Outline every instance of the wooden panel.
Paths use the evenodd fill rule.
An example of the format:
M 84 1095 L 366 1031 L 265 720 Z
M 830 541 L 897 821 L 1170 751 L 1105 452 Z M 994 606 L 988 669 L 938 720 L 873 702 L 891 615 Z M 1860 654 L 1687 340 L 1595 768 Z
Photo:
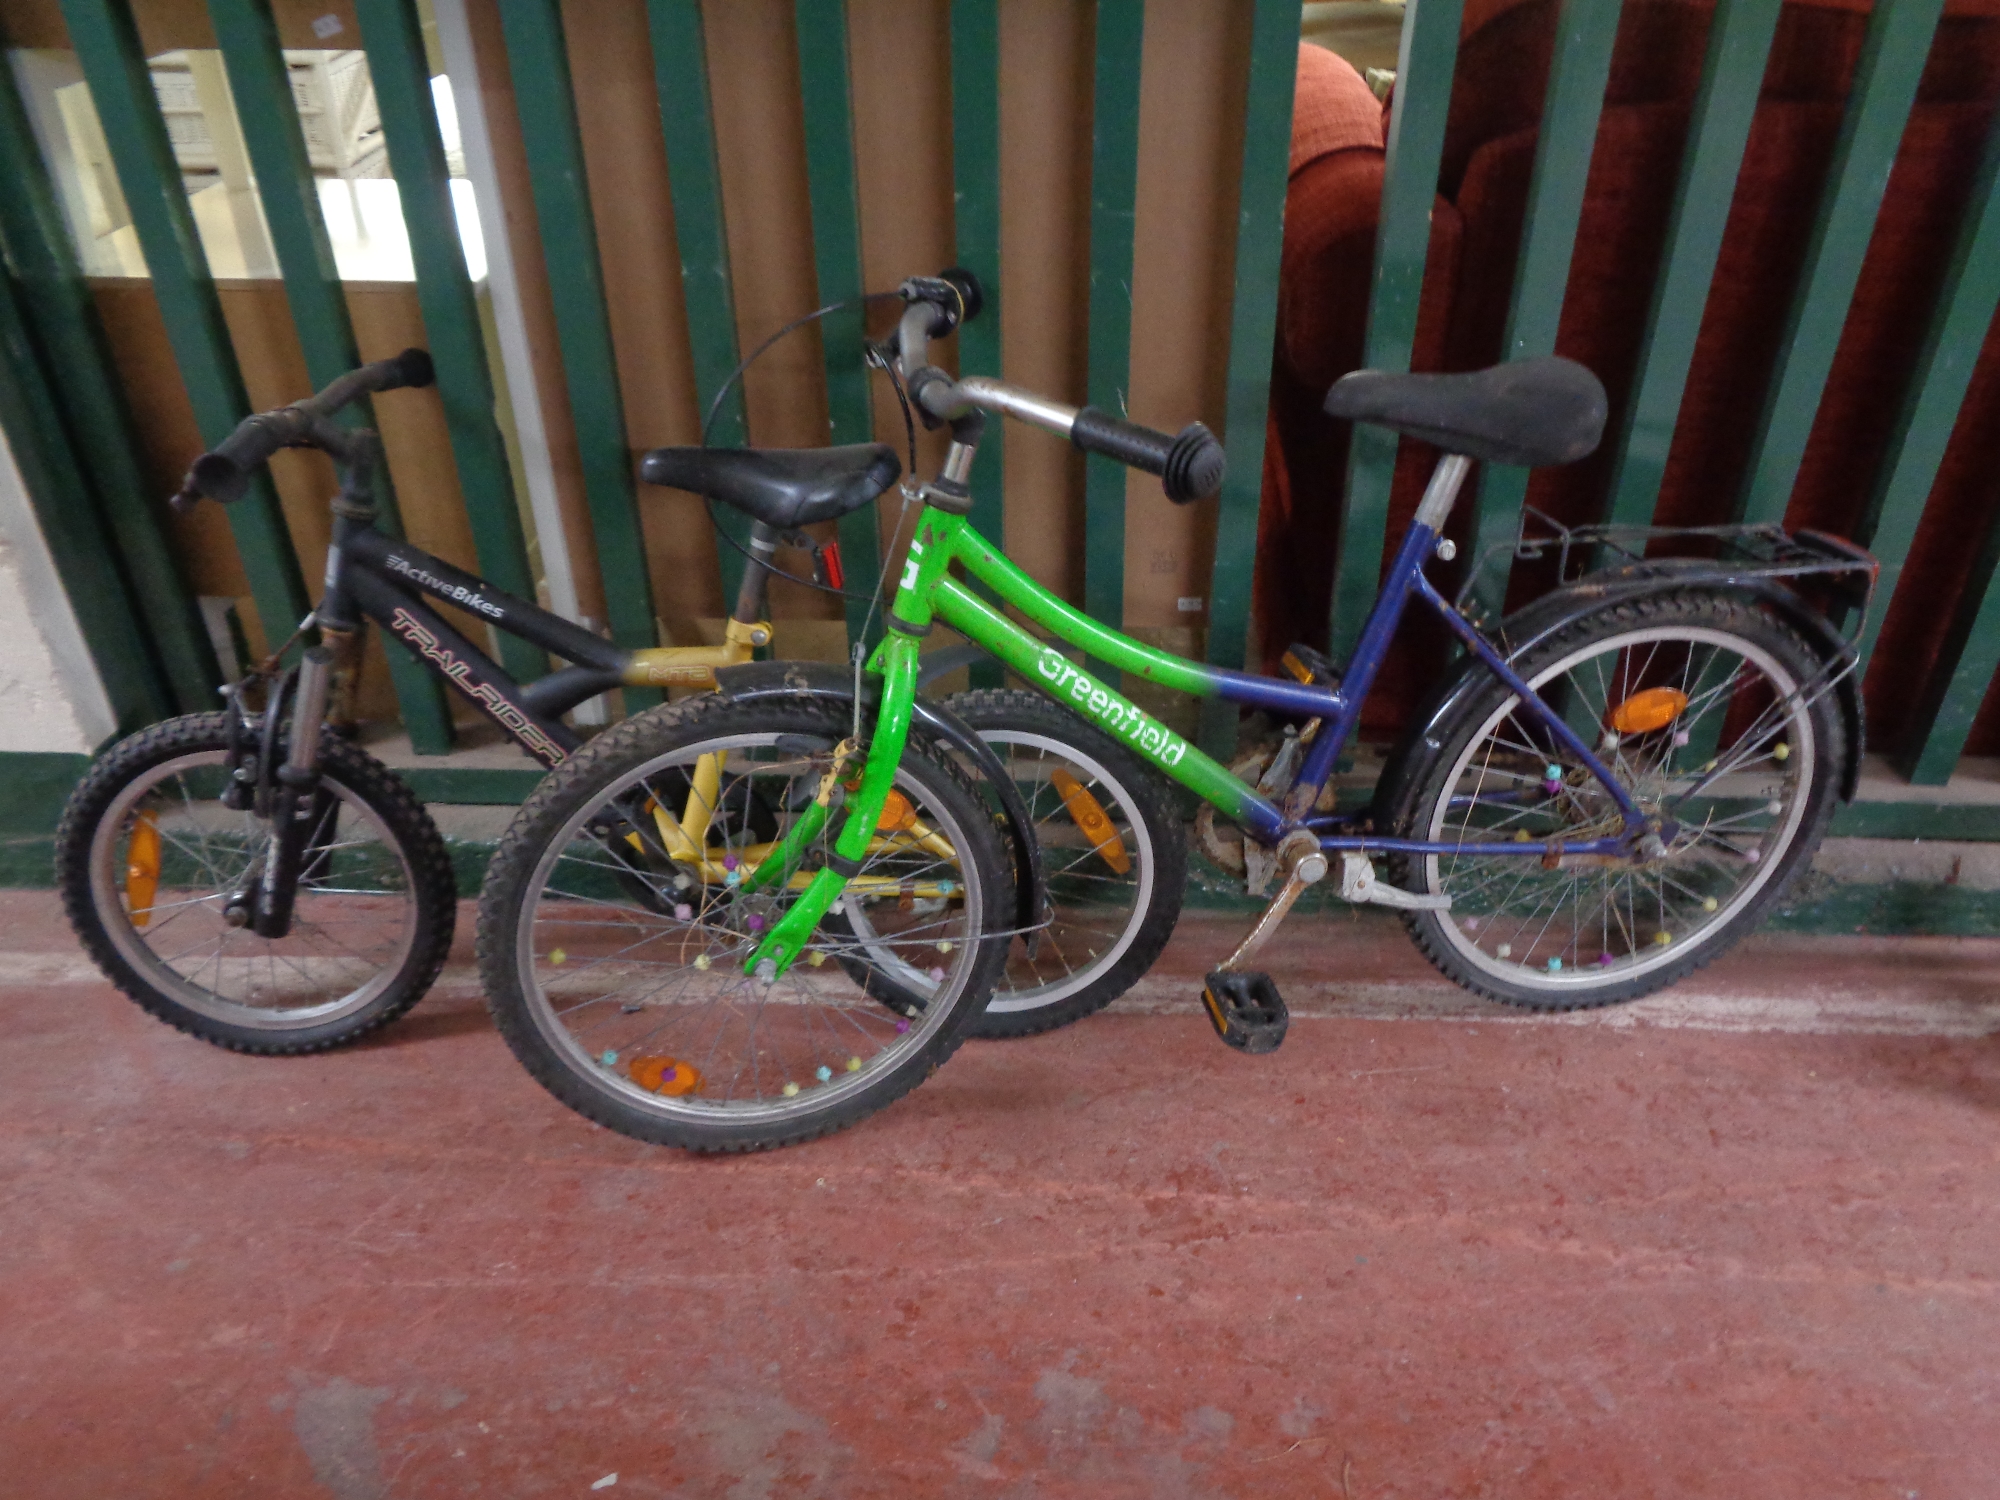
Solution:
M 1170 433 L 1197 419 L 1223 432 L 1237 205 L 1235 182 L 1240 166 L 1252 7 L 1219 7 L 1206 0 L 1148 0 L 1143 57 L 1133 279 L 1130 409 L 1133 419 Z M 1182 597 L 1205 597 L 1212 566 L 1215 507 L 1168 502 L 1157 477 L 1128 470 L 1124 562 L 1124 616 L 1128 629 L 1198 626 L 1204 615 L 1178 609 Z
M 790 0 L 711 0 L 702 10 L 740 348 L 747 354 L 778 328 L 816 305 L 799 76 Z M 827 423 L 819 338 L 808 330 L 784 341 L 759 360 L 744 381 L 750 440 L 763 446 L 816 446 L 824 443 Z M 780 581 L 772 590 L 773 615 L 782 619 L 836 620 L 841 614 L 838 599 Z
M 836 446 L 867 441 L 873 431 L 870 372 L 863 355 L 867 334 L 863 309 L 856 304 L 864 295 L 845 0 L 794 0 L 794 23 L 800 74 L 816 284 L 815 304 L 838 308 L 818 320 L 829 421 L 828 440 Z M 876 617 L 881 571 L 881 548 L 876 515 L 863 511 L 839 517 L 837 529 L 850 595 L 841 603 L 851 641 L 858 643 L 879 628 Z M 922 138 L 906 126 L 904 139 Z
M 358 45 L 358 29 L 352 0 L 271 0 L 283 47 L 307 49 Z M 148 55 L 179 48 L 212 48 L 217 44 L 204 0 L 140 0 L 135 6 L 141 41 Z M 70 45 L 61 17 L 60 0 L 7 0 L 0 7 L 0 46 L 66 49 Z M 314 29 L 314 21 L 330 15 L 342 28 L 325 40 Z
M 866 290 L 890 289 L 911 274 L 932 274 L 955 261 L 949 7 L 938 0 L 850 0 L 848 15 L 854 143 L 861 226 L 862 281 Z M 876 374 L 870 381 L 875 436 L 904 456 L 907 444 L 902 417 L 887 379 Z M 886 568 L 893 582 L 903 551 L 888 554 L 901 504 L 894 492 L 878 502 L 877 517 Z M 918 461 L 926 478 L 943 458 L 943 438 L 919 429 Z M 980 469 L 1005 455 L 995 429 L 990 426 Z M 957 338 L 938 347 L 937 358 L 947 368 L 958 367 Z M 877 313 L 877 325 L 891 313 Z
M 646 0 L 650 45 L 680 277 L 675 310 L 685 318 L 699 438 L 722 447 L 741 447 L 747 439 L 747 417 L 740 387 L 732 379 L 739 360 L 735 306 L 715 146 L 706 50 L 699 0 Z M 739 513 L 714 513 L 715 567 L 707 570 L 720 581 L 715 610 L 739 593 L 751 520 Z M 689 497 L 663 492 L 653 511 L 672 503 L 689 508 L 679 532 L 698 542 L 703 532 L 701 510 Z
M 1091 76 L 1090 12 L 1086 4 L 1041 0 L 1003 6 L 1001 16 L 1002 325 L 1008 380 L 1073 404 L 1084 401 Z M 1040 430 L 1009 422 L 1005 427 L 1006 497 L 1005 549 L 1012 560 L 1043 585 L 1069 598 L 1080 598 L 1083 584 L 1082 458 L 1066 443 Z
M 576 106 L 588 160 L 592 202 L 629 439 L 634 450 L 699 441 L 699 427 L 669 183 L 643 0 L 568 0 L 562 13 L 572 60 L 588 59 L 588 85 L 576 90 Z M 657 612 L 673 642 L 694 643 L 697 619 L 724 613 L 714 543 L 699 500 L 679 492 L 640 485 L 638 505 Z

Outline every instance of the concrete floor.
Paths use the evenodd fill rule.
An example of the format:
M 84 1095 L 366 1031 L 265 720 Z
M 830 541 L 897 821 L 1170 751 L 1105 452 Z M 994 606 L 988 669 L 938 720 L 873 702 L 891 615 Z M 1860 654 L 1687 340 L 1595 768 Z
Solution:
M 1194 982 L 1238 924 L 1192 923 L 1132 1002 L 1081 1027 L 1026 1043 L 973 1045 L 907 1101 L 836 1139 L 752 1160 L 696 1161 L 591 1128 L 540 1092 L 491 1032 L 463 962 L 415 1015 L 367 1047 L 303 1061 L 242 1059 L 172 1033 L 91 977 L 43 893 L 4 893 L 0 909 L 0 1491 L 11 1497 L 235 1496 L 1138 1497 L 1989 1497 L 1999 1493 L 2000 1059 L 2000 941 L 1766 937 L 1664 999 L 1582 1020 L 1534 1020 L 1482 1005 L 1438 982 L 1390 923 L 1328 918 L 1297 927 L 1275 970 L 1302 1014 L 1280 1054 L 1249 1060 L 1219 1046 L 1194 1008 Z

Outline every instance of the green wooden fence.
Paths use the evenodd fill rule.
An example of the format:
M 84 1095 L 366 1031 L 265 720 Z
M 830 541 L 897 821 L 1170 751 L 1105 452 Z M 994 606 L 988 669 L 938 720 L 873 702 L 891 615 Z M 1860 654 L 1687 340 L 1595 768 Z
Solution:
M 6 73 L 0 69 L 0 228 L 13 275 L 0 314 L 37 334 L 5 341 L 11 369 L 72 419 L 29 446 L 36 486 L 81 497 L 78 526 L 58 548 L 74 595 L 112 601 L 91 644 L 128 720 L 193 705 L 214 667 L 148 512 L 83 286 Z M 631 463 L 560 8 L 555 0 L 505 0 L 500 13 L 527 156 L 532 210 L 552 277 L 562 360 L 613 637 L 653 645 L 656 612 L 635 510 Z M 414 0 L 356 0 L 481 567 L 496 585 L 528 591 L 527 558 L 471 288 L 456 236 Z M 1758 521 L 1784 514 L 1943 0 L 1881 0 L 1873 15 L 1736 511 Z M 1607 519 L 1651 519 L 1779 10 L 1775 0 L 1718 0 L 1629 406 L 1615 417 Z M 1299 0 L 1253 0 L 1223 418 L 1230 474 L 1219 504 L 1206 657 L 1232 667 L 1245 660 L 1300 16 Z M 62 0 L 62 12 L 96 104 L 202 435 L 215 442 L 249 409 L 126 0 Z M 299 129 L 290 108 L 269 0 L 209 0 L 308 367 L 317 383 L 356 357 Z M 2000 123 L 1996 127 L 1862 536 L 1883 556 L 1885 597 L 1898 580 L 2000 292 Z M 1621 0 L 1562 0 L 1505 339 L 1508 357 L 1548 353 L 1555 344 Z M 1367 365 L 1409 368 L 1462 20 L 1462 0 L 1408 0 L 1398 69 L 1365 348 Z M 646 0 L 697 393 L 704 411 L 739 354 L 699 0 Z M 1097 0 L 1089 210 L 1088 399 L 1116 409 L 1128 384 L 1144 0 Z M 954 245 L 989 287 L 992 311 L 961 338 L 965 370 L 1001 371 L 999 0 L 950 0 Z M 844 0 L 795 0 L 814 264 L 822 302 L 862 290 L 851 93 Z M 1926 689 L 1902 768 L 1924 784 L 1949 776 L 2000 657 L 2000 528 L 1995 528 Z M 1330 622 L 1335 653 L 1351 645 L 1371 599 L 1384 549 L 1396 440 L 1362 428 L 1353 440 Z M 267 480 L 229 515 L 262 615 L 275 636 L 308 605 L 299 567 Z M 1083 605 L 1100 619 L 1123 615 L 1126 474 L 1094 458 L 1086 464 Z M 825 327 L 830 439 L 853 442 L 872 427 L 857 315 Z M 445 749 L 450 727 L 433 686 L 403 664 L 395 679 L 404 718 L 419 749 Z M 1475 521 L 1481 540 L 1512 534 L 1528 475 L 1499 469 L 1485 476 Z M 867 586 L 881 566 L 873 515 L 842 523 L 850 576 Z M 1003 489 L 997 442 L 974 481 L 978 524 L 999 530 Z M 723 405 L 716 441 L 752 440 L 740 394 Z M 1217 750 L 1234 743 L 1234 715 L 1209 708 L 1201 737 Z M 11 436 L 36 418 L 19 399 L 0 412 Z M 1507 585 L 1505 552 L 1479 592 L 1497 600 Z M 544 664 L 516 643 L 505 664 L 526 675 Z M 141 616 L 167 622 L 134 649 L 130 623 Z M 726 599 L 741 562 L 720 548 Z

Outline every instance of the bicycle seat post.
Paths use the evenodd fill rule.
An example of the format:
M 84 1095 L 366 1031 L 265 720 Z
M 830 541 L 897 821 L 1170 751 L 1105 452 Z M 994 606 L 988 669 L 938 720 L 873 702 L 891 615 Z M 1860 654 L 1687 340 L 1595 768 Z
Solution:
M 780 537 L 779 529 L 762 520 L 753 520 L 747 544 L 748 552 L 734 607 L 725 626 L 725 640 L 748 649 L 767 645 L 774 636 L 768 618 L 769 578 L 776 569 L 773 560 Z

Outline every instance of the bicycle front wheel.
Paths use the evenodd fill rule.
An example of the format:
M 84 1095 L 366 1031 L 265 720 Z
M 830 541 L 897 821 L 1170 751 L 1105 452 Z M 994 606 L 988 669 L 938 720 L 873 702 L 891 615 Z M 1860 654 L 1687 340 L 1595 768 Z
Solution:
M 744 884 L 833 774 L 837 791 L 860 767 L 836 760 L 849 721 L 821 704 L 739 703 L 708 695 L 636 716 L 596 739 L 551 776 L 521 812 L 491 864 L 481 904 L 479 954 L 491 1006 L 510 1047 L 542 1085 L 586 1117 L 639 1139 L 704 1152 L 785 1146 L 848 1126 L 904 1094 L 950 1056 L 990 992 L 1001 963 L 1012 890 L 998 833 L 962 773 L 937 749 L 914 735 L 899 767 L 885 822 L 839 903 L 853 926 L 831 915 L 785 974 L 768 982 L 745 972 L 746 960 L 824 865 L 833 840 L 823 829 L 789 878 L 754 892 Z M 898 1006 L 883 1003 L 847 972 L 859 931 L 927 979 L 929 993 Z
M 320 807 L 307 845 L 289 934 L 272 940 L 228 923 L 224 912 L 260 872 L 274 837 L 266 820 L 222 804 L 228 736 L 224 713 L 172 719 L 123 741 L 97 762 L 72 794 L 57 834 L 56 866 L 66 913 L 84 948 L 121 990 L 159 1019 L 220 1046 L 251 1053 L 303 1053 L 352 1041 L 407 1012 L 433 983 L 450 947 L 456 913 L 455 881 L 446 847 L 420 803 L 392 772 L 356 747 L 331 735 L 322 737 Z
M 1409 779 L 1390 814 L 1398 836 L 1459 845 L 1452 853 L 1394 858 L 1391 878 L 1409 890 L 1450 895 L 1451 910 L 1407 913 L 1404 920 L 1430 961 L 1455 981 L 1491 998 L 1536 1009 L 1567 1010 L 1633 999 L 1664 987 L 1718 956 L 1753 927 L 1810 859 L 1832 814 L 1846 734 L 1822 661 L 1791 627 L 1744 599 L 1714 592 L 1687 591 L 1608 608 L 1562 630 L 1515 665 L 1527 682 L 1594 749 L 1642 811 L 1674 827 L 1661 858 L 1566 855 L 1561 846 L 1618 834 L 1623 818 L 1602 786 L 1497 679 L 1485 677 L 1442 726 L 1428 770 Z M 1493 853 L 1500 841 L 1529 846 L 1530 855 Z

